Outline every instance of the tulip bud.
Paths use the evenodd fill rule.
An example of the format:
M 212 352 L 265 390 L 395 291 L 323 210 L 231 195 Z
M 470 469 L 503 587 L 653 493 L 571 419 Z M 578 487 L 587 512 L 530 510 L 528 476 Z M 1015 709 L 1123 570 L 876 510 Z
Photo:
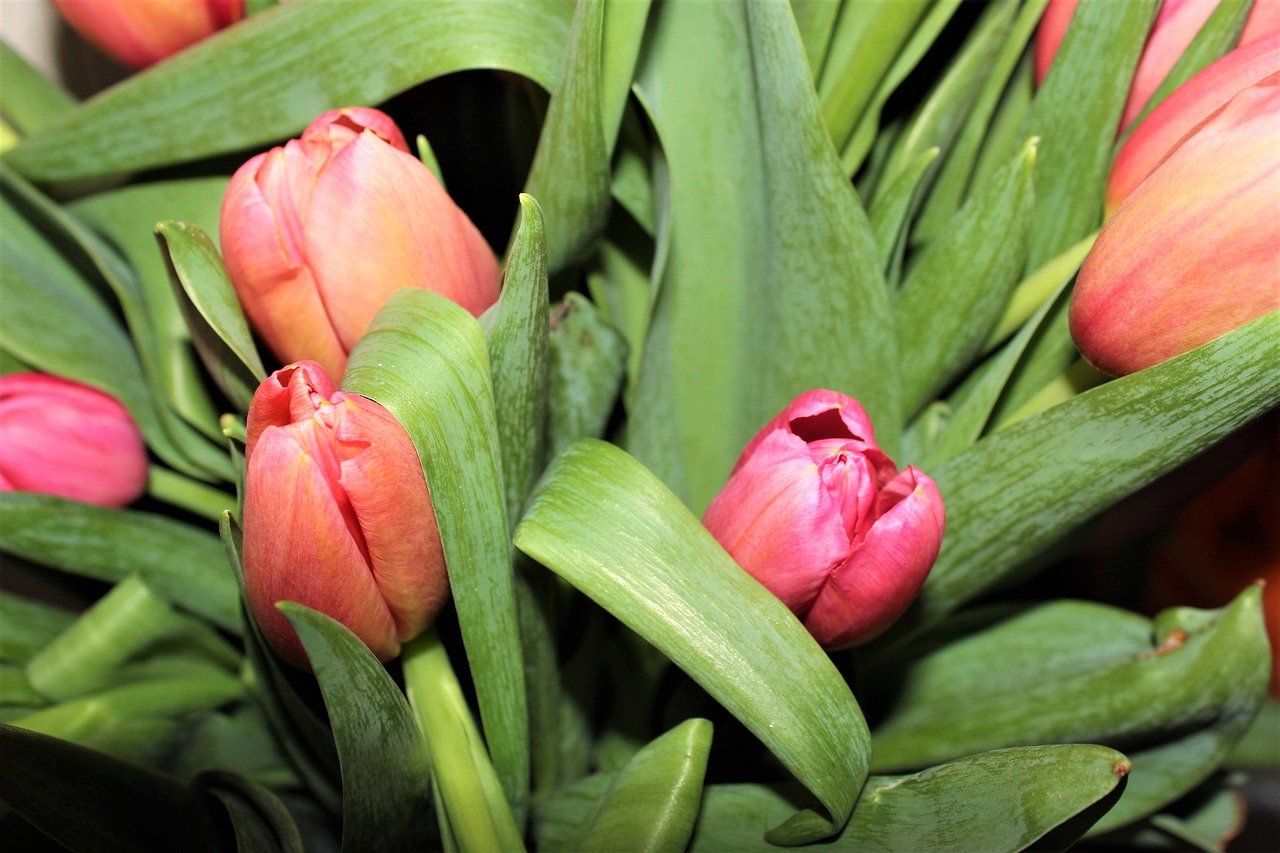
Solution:
M 1157 166 L 1187 134 L 1241 90 L 1280 70 L 1280 33 L 1231 51 L 1196 74 L 1156 107 L 1125 142 L 1112 165 L 1106 196 L 1106 209 L 1109 216 Z
M 336 377 L 344 373 L 348 354 L 388 297 L 400 288 L 417 287 L 440 293 L 478 316 L 498 299 L 500 274 L 496 258 L 481 234 L 450 198 L 431 171 L 409 153 L 403 136 L 389 117 L 374 109 L 349 108 L 321 114 L 296 140 L 250 159 L 233 176 L 222 206 L 220 233 L 227 269 L 250 322 L 275 354 L 285 361 L 315 360 Z
M 244 18 L 244 0 L 52 0 L 62 17 L 84 38 L 108 54 L 135 68 L 145 68 Z
M 385 408 L 368 398 L 338 390 L 318 363 L 303 361 L 276 371 L 257 389 L 248 412 L 242 558 L 246 593 L 250 608 L 269 643 L 285 660 L 308 669 L 307 656 L 290 623 L 273 605 L 282 600 L 294 601 L 328 615 L 348 627 L 383 661 L 398 655 L 402 643 L 418 635 L 434 620 L 448 597 L 448 579 L 440 540 L 420 460 L 404 428 Z
M 147 453 L 141 433 L 127 410 L 114 398 L 91 387 L 59 377 L 34 373 L 15 373 L 0 377 L 0 491 L 27 491 L 53 495 L 109 507 L 120 507 L 132 503 L 144 492 L 148 477 Z
M 1115 375 L 1128 374 L 1174 357 L 1280 307 L 1280 76 L 1279 72 L 1237 94 L 1182 141 L 1108 220 L 1079 274 L 1070 309 L 1070 331 L 1083 355 L 1100 370 Z
M 741 454 L 725 487 L 710 504 L 703 519 L 706 527 L 743 568 L 785 602 L 822 646 L 833 651 L 869 641 L 892 624 L 916 597 L 938 555 L 946 520 L 942 500 L 934 481 L 912 466 L 902 471 L 877 447 L 869 418 L 857 401 L 832 391 L 814 390 L 800 395 L 754 437 Z
M 1138 116 L 1218 5 L 1221 0 L 1163 0 L 1136 68 L 1118 130 L 1126 130 Z M 1076 8 L 1079 0 L 1050 0 L 1037 33 L 1034 50 L 1034 73 L 1037 84 L 1043 82 Z M 1247 19 L 1239 44 L 1243 45 L 1274 32 L 1280 0 L 1256 0 Z

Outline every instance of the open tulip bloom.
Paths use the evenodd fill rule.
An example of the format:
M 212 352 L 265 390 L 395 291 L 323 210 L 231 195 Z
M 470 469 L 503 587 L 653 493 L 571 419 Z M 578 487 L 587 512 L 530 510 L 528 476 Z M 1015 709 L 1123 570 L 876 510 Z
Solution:
M 20 41 L 0 57 L 0 849 L 267 851 L 854 851 L 996 853 L 1029 849 L 1270 849 L 1279 719 L 1275 511 L 1280 368 L 1280 0 L 433 0 L 49 0 L 69 23 L 52 66 L 100 50 L 139 70 L 78 102 Z

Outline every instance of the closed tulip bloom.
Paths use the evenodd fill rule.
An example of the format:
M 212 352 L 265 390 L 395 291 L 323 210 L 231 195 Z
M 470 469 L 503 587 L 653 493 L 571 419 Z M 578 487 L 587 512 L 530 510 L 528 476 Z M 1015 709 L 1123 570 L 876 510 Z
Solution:
M 444 558 L 427 487 L 418 456 L 404 428 L 382 405 L 359 395 L 339 391 L 318 363 L 303 361 L 274 372 L 256 391 L 248 413 L 243 535 L 243 568 L 248 603 L 267 640 L 282 657 L 301 668 L 309 668 L 305 652 L 290 624 L 274 605 L 288 599 L 326 614 L 348 627 L 383 661 L 398 655 L 402 643 L 420 634 L 434 619 L 449 596 Z
M 1203 69 L 1172 93 L 1154 109 L 1126 141 L 1113 163 L 1107 187 L 1106 208 L 1109 216 L 1157 166 L 1184 137 L 1241 90 L 1280 71 L 1280 33 L 1233 50 Z
M 1083 355 L 1099 369 L 1116 376 L 1130 373 L 1174 357 L 1280 307 L 1280 76 L 1280 72 L 1240 92 L 1184 139 L 1119 208 L 1104 227 L 1078 277 L 1070 309 L 1070 330 Z
M 220 236 L 228 272 L 250 322 L 271 349 L 282 361 L 315 360 L 334 376 L 343 374 L 348 354 L 388 297 L 403 287 L 425 288 L 444 295 L 478 316 L 498 299 L 500 271 L 488 243 L 428 169 L 409 152 L 403 136 L 389 117 L 374 109 L 349 108 L 321 114 L 298 139 L 250 159 L 233 177 L 222 205 Z
M 108 54 L 135 68 L 147 67 L 244 18 L 244 0 L 53 0 L 62 17 L 87 40 Z
M 865 642 L 887 629 L 916 597 L 936 559 L 945 527 L 945 509 L 934 481 L 913 466 L 902 471 L 877 447 L 868 415 L 855 400 L 832 391 L 814 390 L 800 395 L 756 435 L 741 454 L 726 485 L 707 509 L 703 523 L 732 557 L 795 613 L 822 647 L 835 651 Z
M 128 411 L 114 398 L 94 388 L 59 377 L 35 373 L 15 373 L 0 377 L 0 491 L 21 491 L 43 493 L 108 507 L 120 507 L 132 503 L 144 492 L 148 477 L 148 459 L 142 435 Z

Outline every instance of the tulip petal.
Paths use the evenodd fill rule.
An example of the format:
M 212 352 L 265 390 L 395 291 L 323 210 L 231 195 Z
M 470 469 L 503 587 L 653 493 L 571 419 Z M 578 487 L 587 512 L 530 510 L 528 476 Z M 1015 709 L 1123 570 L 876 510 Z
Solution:
M 794 433 L 807 442 L 828 438 L 858 439 L 868 447 L 876 447 L 873 427 L 866 411 L 856 400 L 834 391 L 815 389 L 800 394 L 781 412 L 762 428 L 743 450 L 733 470 L 737 470 L 769 433 L 778 430 L 786 430 Z
M 252 400 L 246 422 L 246 457 L 252 457 L 257 442 L 263 430 L 270 426 L 285 427 L 296 421 L 309 419 L 314 411 L 316 399 L 330 400 L 338 391 L 331 378 L 318 363 L 311 361 L 300 361 L 278 370 L 261 383 Z
M 291 427 L 272 427 L 262 431 L 246 474 L 243 561 L 248 602 L 265 636 L 281 656 L 297 666 L 308 668 L 305 652 L 288 621 L 273 605 L 280 600 L 295 601 L 333 617 L 351 629 L 383 661 L 400 652 L 396 628 L 355 539 L 348 532 L 348 521 L 334 496 L 334 483 L 327 477 L 324 463 L 310 454 L 307 439 Z
M 837 650 L 866 642 L 881 633 L 899 618 L 918 594 L 937 557 L 945 526 L 945 514 L 940 493 L 932 480 L 913 467 L 907 467 L 892 484 L 891 492 L 898 494 L 910 487 L 909 493 L 886 511 L 871 529 L 860 547 L 832 573 L 804 620 L 806 626 L 824 649 Z
M 157 2 L 153 0 L 53 0 L 65 20 L 88 40 L 106 52 L 135 68 L 142 68 L 155 63 L 210 35 L 243 16 L 243 0 L 184 0 L 180 2 Z
M 775 430 L 762 437 L 749 461 L 736 471 L 708 508 L 703 522 L 734 559 L 800 616 L 806 611 L 823 584 L 829 571 L 843 562 L 849 551 L 849 538 L 844 529 L 839 508 L 827 490 L 804 440 L 782 430 Z

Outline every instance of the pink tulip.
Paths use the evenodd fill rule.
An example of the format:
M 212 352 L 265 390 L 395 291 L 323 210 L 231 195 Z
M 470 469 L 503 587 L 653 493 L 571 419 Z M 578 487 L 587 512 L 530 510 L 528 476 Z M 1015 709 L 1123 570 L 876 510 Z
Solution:
M 1137 117 L 1217 6 L 1220 0 L 1163 0 L 1135 72 L 1118 131 L 1126 130 Z M 1079 0 L 1050 0 L 1037 33 L 1034 51 L 1034 71 L 1037 84 L 1043 82 L 1075 10 Z M 1280 0 L 1257 0 L 1249 14 L 1239 43 L 1243 45 L 1276 32 L 1280 21 Z
M 256 391 L 248 413 L 243 536 L 243 567 L 248 604 L 268 641 L 285 660 L 308 669 L 306 653 L 289 623 L 274 605 L 281 600 L 294 601 L 331 616 L 354 632 L 382 661 L 398 655 L 402 643 L 418 635 L 434 620 L 448 597 L 448 582 L 441 543 L 420 461 L 404 428 L 384 407 L 367 398 L 338 390 L 320 365 L 306 360 L 275 371 Z
M 1112 375 L 1128 374 L 1174 357 L 1280 307 L 1280 76 L 1280 72 L 1238 93 L 1183 140 L 1119 208 L 1105 226 L 1079 274 L 1070 309 L 1070 330 L 1083 355 L 1096 367 Z
M 1186 135 L 1239 91 L 1280 70 L 1280 33 L 1233 50 L 1205 68 L 1172 93 L 1151 113 L 1126 141 L 1112 165 L 1106 196 L 1106 208 L 1109 216 L 1157 166 Z
M 87 40 L 108 54 L 135 68 L 144 68 L 168 57 L 228 26 L 244 17 L 244 0 L 53 0 L 62 17 Z
M 145 490 L 148 477 L 147 453 L 141 433 L 127 410 L 114 398 L 94 388 L 59 377 L 34 373 L 15 373 L 0 377 L 0 491 L 23 491 L 43 493 L 109 507 L 122 507 L 135 501 Z
M 893 623 L 916 597 L 938 555 L 946 521 L 942 500 L 934 481 L 912 466 L 902 471 L 877 447 L 869 418 L 857 401 L 833 391 L 813 390 L 799 396 L 757 434 L 742 452 L 725 487 L 710 504 L 703 519 L 707 528 L 743 568 L 785 602 L 824 648 L 837 650 L 869 641 Z
M 275 354 L 285 361 L 315 360 L 336 377 L 344 372 L 348 355 L 388 296 L 401 288 L 416 287 L 439 292 L 478 316 L 498 298 L 500 272 L 493 252 L 467 216 L 457 207 L 428 168 L 408 152 L 403 136 L 389 117 L 374 109 L 349 108 L 321 114 L 297 139 L 251 159 L 235 173 L 224 199 L 221 218 L 221 242 L 229 274 L 251 323 Z

